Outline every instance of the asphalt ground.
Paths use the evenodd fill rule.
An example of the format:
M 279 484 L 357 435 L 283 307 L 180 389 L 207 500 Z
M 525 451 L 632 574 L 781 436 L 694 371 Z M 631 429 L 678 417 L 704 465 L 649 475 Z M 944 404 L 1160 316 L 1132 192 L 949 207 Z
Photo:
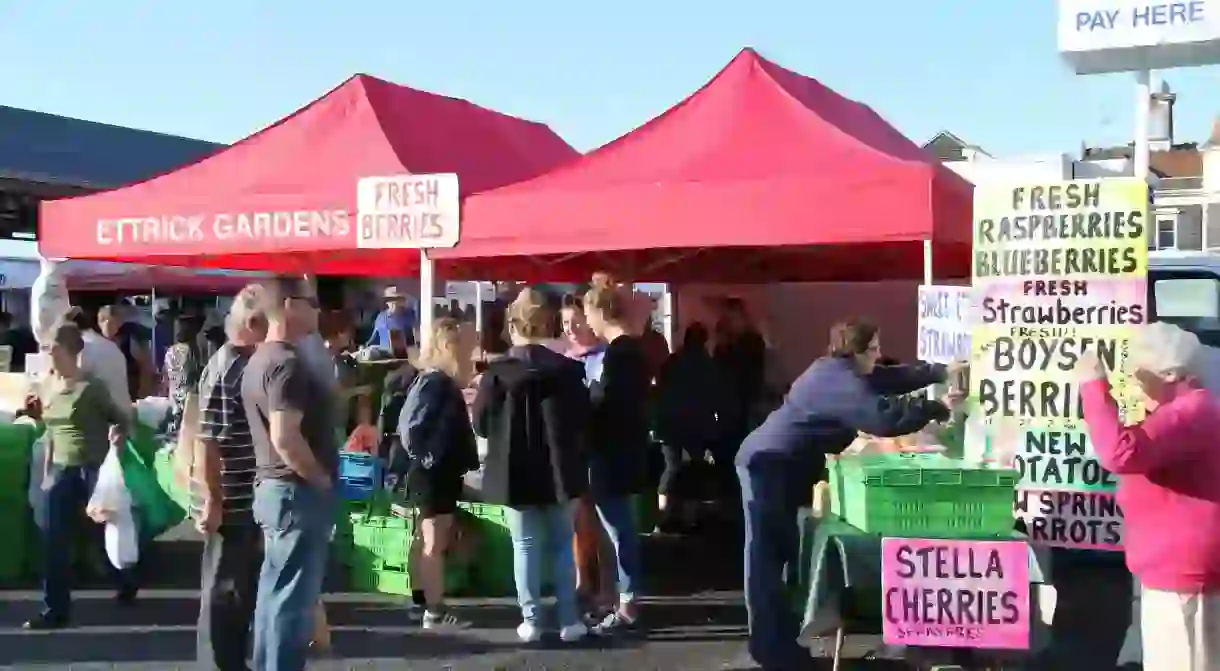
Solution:
M 754 669 L 745 650 L 745 610 L 741 603 L 740 539 L 727 531 L 692 537 L 652 537 L 645 542 L 645 561 L 650 571 L 645 614 L 646 635 L 567 646 L 554 641 L 526 647 L 514 639 L 518 613 L 511 599 L 455 600 L 454 606 L 476 626 L 453 635 L 424 632 L 408 621 L 398 599 L 379 595 L 331 593 L 327 597 L 335 657 L 316 661 L 310 668 L 325 669 L 498 670 L 572 669 L 642 671 L 700 671 Z M 161 671 L 194 668 L 195 622 L 198 613 L 199 543 L 189 530 L 175 530 L 153 548 L 143 569 L 147 586 L 138 605 L 120 609 L 103 589 L 77 592 L 73 627 L 55 632 L 23 632 L 20 623 L 37 612 L 39 595 L 34 589 L 0 592 L 0 668 L 61 670 L 94 669 Z M 1078 562 L 1056 564 L 1055 581 L 1059 594 L 1052 648 L 1018 668 L 1053 671 L 1108 671 L 1117 655 L 1128 616 L 1129 580 L 1118 567 Z M 845 671 L 919 668 L 886 657 L 878 636 L 848 636 Z M 830 650 L 829 640 L 814 644 L 815 655 Z M 822 657 L 809 667 L 830 669 L 829 659 Z

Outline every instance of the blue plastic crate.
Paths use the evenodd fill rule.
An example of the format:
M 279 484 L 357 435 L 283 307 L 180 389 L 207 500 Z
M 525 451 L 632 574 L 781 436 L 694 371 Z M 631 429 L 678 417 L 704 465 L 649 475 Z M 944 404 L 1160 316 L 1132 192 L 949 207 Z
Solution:
M 370 499 L 383 481 L 382 464 L 378 458 L 368 454 L 352 452 L 341 452 L 338 467 L 338 490 L 341 497 L 349 501 L 362 501 Z

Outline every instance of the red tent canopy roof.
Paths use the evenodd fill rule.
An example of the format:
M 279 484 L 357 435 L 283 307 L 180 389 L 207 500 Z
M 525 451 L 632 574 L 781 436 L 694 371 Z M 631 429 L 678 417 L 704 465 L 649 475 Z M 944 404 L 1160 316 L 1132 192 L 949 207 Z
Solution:
M 355 250 L 354 225 L 346 236 L 336 234 L 334 212 L 354 214 L 357 179 L 364 176 L 444 172 L 456 173 L 464 196 L 535 176 L 579 154 L 545 125 L 508 116 L 462 100 L 419 91 L 365 75 L 356 75 L 311 104 L 252 136 L 169 173 L 111 191 L 44 203 L 40 212 L 39 249 L 47 257 L 89 258 L 272 271 L 303 270 L 319 273 L 403 275 L 418 264 L 418 253 L 386 250 Z M 294 214 L 306 224 L 284 234 L 255 239 L 230 233 L 239 215 Z M 148 234 L 143 223 L 115 227 L 120 220 L 196 218 L 203 240 L 190 239 L 191 228 L 179 225 L 180 240 L 169 240 L 163 227 L 160 240 Z M 300 228 L 312 228 L 322 216 L 332 222 L 331 235 L 301 235 Z
M 477 195 L 465 203 L 461 243 L 455 248 L 433 251 L 465 276 L 487 275 L 489 267 L 513 269 L 513 277 L 586 280 L 591 267 L 607 268 L 639 280 L 699 280 L 754 281 L 922 277 L 922 242 L 931 239 L 938 247 L 937 262 L 948 274 L 968 275 L 972 186 L 901 134 L 867 106 L 843 97 L 811 78 L 789 71 L 746 48 L 699 91 L 633 132 L 537 178 Z

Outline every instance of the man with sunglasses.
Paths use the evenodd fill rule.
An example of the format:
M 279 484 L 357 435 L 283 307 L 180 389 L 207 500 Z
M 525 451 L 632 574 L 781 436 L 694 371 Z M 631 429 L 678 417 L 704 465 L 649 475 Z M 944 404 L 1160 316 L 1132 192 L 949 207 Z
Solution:
M 336 503 L 333 487 L 338 458 L 335 434 L 337 404 L 333 376 L 318 375 L 308 345 L 317 335 L 319 306 L 311 285 L 303 279 L 285 277 L 266 282 L 267 339 L 251 357 L 242 382 L 242 396 L 255 449 L 258 473 L 252 510 L 264 536 L 264 560 L 260 575 L 254 626 L 253 668 L 263 671 L 301 671 L 305 669 L 315 605 L 320 595 Z

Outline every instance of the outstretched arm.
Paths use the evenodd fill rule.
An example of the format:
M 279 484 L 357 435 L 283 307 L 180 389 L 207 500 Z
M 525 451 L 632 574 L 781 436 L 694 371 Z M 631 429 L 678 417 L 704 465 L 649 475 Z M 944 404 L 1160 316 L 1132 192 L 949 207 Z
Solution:
M 919 362 L 912 364 L 885 366 L 876 366 L 867 377 L 868 386 L 876 393 L 883 395 L 901 395 L 913 392 L 933 384 L 945 382 L 947 378 L 947 367 L 941 364 Z

